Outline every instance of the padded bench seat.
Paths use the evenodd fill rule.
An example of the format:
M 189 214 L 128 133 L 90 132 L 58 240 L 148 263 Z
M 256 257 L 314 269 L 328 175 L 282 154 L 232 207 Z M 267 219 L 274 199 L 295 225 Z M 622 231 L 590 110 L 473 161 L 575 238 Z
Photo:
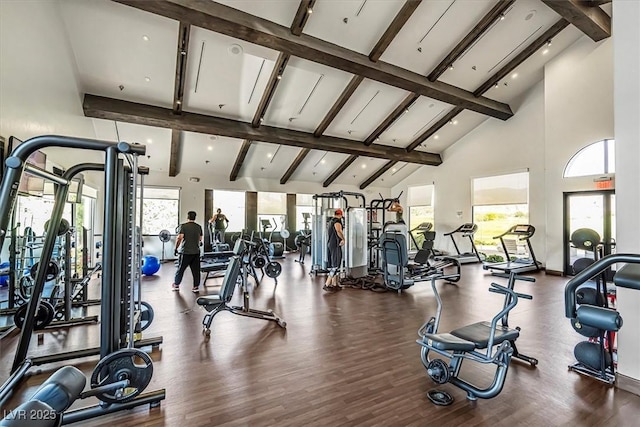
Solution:
M 487 347 L 491 332 L 491 322 L 483 321 L 453 330 L 451 334 L 457 337 L 474 343 L 476 348 L 483 349 Z M 508 340 L 509 341 L 515 341 L 519 336 L 519 330 L 513 329 L 497 325 L 496 327 L 493 344 L 496 345 Z
M 206 306 L 217 305 L 224 303 L 223 302 L 220 295 L 218 294 L 210 294 L 212 295 L 208 295 L 200 297 L 196 301 L 198 305 L 202 306 Z
M 224 262 L 226 263 L 201 263 L 201 267 L 200 268 L 202 272 L 214 272 L 227 270 L 226 269 L 228 265 L 228 262 Z
M 426 343 L 434 348 L 439 350 L 464 351 L 473 351 L 476 347 L 474 343 L 460 338 L 448 333 L 442 333 L 440 334 L 427 334 L 423 337 L 426 339 Z M 418 341 L 419 344 L 424 345 L 424 341 L 422 342 Z
M 616 286 L 619 287 L 640 290 L 640 265 L 636 264 L 626 264 L 616 273 L 613 280 Z

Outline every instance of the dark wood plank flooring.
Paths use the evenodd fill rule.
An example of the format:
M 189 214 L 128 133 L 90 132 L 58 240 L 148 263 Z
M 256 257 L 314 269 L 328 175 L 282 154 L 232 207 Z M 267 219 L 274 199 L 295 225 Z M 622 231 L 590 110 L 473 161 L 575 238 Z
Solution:
M 165 263 L 158 275 L 143 280 L 144 299 L 154 305 L 155 319 L 144 337 L 163 335 L 164 343 L 153 352 L 154 374 L 148 391 L 166 387 L 167 399 L 155 410 L 146 406 L 81 423 L 87 426 L 329 426 L 425 426 L 516 426 L 637 426 L 640 413 L 640 397 L 568 371 L 567 366 L 573 362 L 573 346 L 582 339 L 563 316 L 563 290 L 566 278 L 536 274 L 537 282 L 519 284 L 519 290 L 533 294 L 533 301 L 522 300 L 510 316 L 510 325 L 523 327 L 517 346 L 522 353 L 539 358 L 537 369 L 513 360 L 503 392 L 495 399 L 468 402 L 463 391 L 450 385 L 437 386 L 428 378 L 419 358 L 420 348 L 415 342 L 419 326 L 435 312 L 436 302 L 428 283 L 420 283 L 401 294 L 348 289 L 330 295 L 321 290 L 325 278 L 309 276 L 310 260 L 304 266 L 293 261 L 298 255 L 290 254 L 283 262 L 283 273 L 275 287 L 273 280 L 265 277 L 259 287 L 252 289 L 252 308 L 272 309 L 287 321 L 286 331 L 271 322 L 221 313 L 215 318 L 210 339 L 203 337 L 201 323 L 205 311 L 195 304 L 196 296 L 190 292 L 190 274 L 186 274 L 181 293 L 170 290 L 174 265 Z M 501 298 L 487 290 L 492 279 L 479 265 L 464 265 L 462 279 L 457 285 L 438 284 L 445 305 L 440 331 L 491 318 L 501 307 Z M 33 339 L 32 355 L 98 345 L 98 326 L 91 325 L 44 333 L 42 345 Z M 30 377 L 2 410 L 11 409 L 28 396 L 56 367 L 43 365 L 41 374 Z M 463 376 L 478 384 L 487 384 L 494 378 L 491 368 L 466 361 Z M 17 338 L 1 341 L 0 378 L 7 378 Z M 426 391 L 440 387 L 456 397 L 452 406 L 435 407 L 426 397 Z M 71 361 L 89 374 L 97 358 Z M 222 279 L 209 280 L 206 291 L 214 294 Z M 237 291 L 234 300 L 241 305 L 241 294 Z M 87 406 L 84 400 L 73 407 Z

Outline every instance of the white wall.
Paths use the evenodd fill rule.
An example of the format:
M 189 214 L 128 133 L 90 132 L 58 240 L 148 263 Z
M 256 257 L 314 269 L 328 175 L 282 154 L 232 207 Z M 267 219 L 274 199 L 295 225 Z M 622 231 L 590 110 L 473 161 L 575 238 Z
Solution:
M 547 64 L 545 68 L 545 152 L 546 182 L 545 197 L 547 202 L 546 237 L 547 269 L 563 272 L 563 192 L 583 190 L 595 190 L 595 184 L 591 176 L 580 179 L 563 179 L 562 175 L 566 164 L 577 151 L 590 144 L 614 136 L 613 105 L 613 41 L 608 39 L 597 44 L 587 37 L 582 37 L 573 45 Z
M 632 1 L 613 1 L 614 69 L 615 130 L 616 144 L 616 204 L 618 237 L 617 242 L 617 251 L 623 253 L 640 253 L 640 168 L 640 78 L 640 3 Z M 618 309 L 624 321 L 618 340 L 619 360 L 618 369 L 619 373 L 640 381 L 640 313 L 640 291 L 627 289 L 618 289 Z
M 47 1 L 24 1 L 2 0 L 0 4 L 0 76 L 0 134 L 6 137 L 15 136 L 22 140 L 41 135 L 55 134 L 91 138 L 96 138 L 91 121 L 83 116 L 81 99 L 79 93 L 75 70 L 75 62 L 58 8 L 57 2 Z M 66 164 L 65 159 L 58 150 L 47 150 L 47 154 L 55 163 Z
M 435 167 L 423 166 L 399 184 L 392 188 L 392 195 L 404 190 L 403 197 L 407 194 L 407 186 L 435 182 L 435 228 L 437 232 L 436 248 L 450 252 L 455 251 L 449 239 L 443 239 L 441 234 L 452 230 L 465 222 L 472 222 L 471 202 L 471 178 L 502 174 L 528 169 L 530 173 L 530 222 L 537 228 L 532 243 L 538 259 L 543 261 L 545 257 L 544 247 L 545 223 L 544 178 L 544 98 L 543 83 L 538 83 L 517 102 L 512 104 L 516 114 L 506 122 L 491 118 L 487 120 L 444 152 L 442 165 Z M 457 217 L 457 211 L 462 211 L 462 218 Z

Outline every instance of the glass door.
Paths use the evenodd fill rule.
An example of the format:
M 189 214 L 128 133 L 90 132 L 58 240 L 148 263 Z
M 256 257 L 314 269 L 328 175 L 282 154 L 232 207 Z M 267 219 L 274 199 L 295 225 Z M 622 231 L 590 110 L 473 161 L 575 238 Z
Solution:
M 578 258 L 594 258 L 593 251 L 576 248 L 571 242 L 571 234 L 578 229 L 585 228 L 595 231 L 600 237 L 600 245 L 602 257 L 615 252 L 615 193 L 611 191 L 595 191 L 568 193 L 564 193 L 564 222 L 565 228 L 564 245 L 565 249 L 564 254 L 564 275 L 573 275 L 573 264 Z

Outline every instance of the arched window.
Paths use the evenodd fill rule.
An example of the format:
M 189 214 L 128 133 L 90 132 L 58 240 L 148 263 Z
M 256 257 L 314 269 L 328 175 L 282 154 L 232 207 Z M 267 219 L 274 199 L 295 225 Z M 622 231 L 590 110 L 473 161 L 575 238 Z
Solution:
M 607 139 L 590 144 L 583 148 L 572 157 L 567 164 L 564 171 L 563 178 L 593 175 L 610 174 L 615 173 L 615 145 L 613 139 Z

